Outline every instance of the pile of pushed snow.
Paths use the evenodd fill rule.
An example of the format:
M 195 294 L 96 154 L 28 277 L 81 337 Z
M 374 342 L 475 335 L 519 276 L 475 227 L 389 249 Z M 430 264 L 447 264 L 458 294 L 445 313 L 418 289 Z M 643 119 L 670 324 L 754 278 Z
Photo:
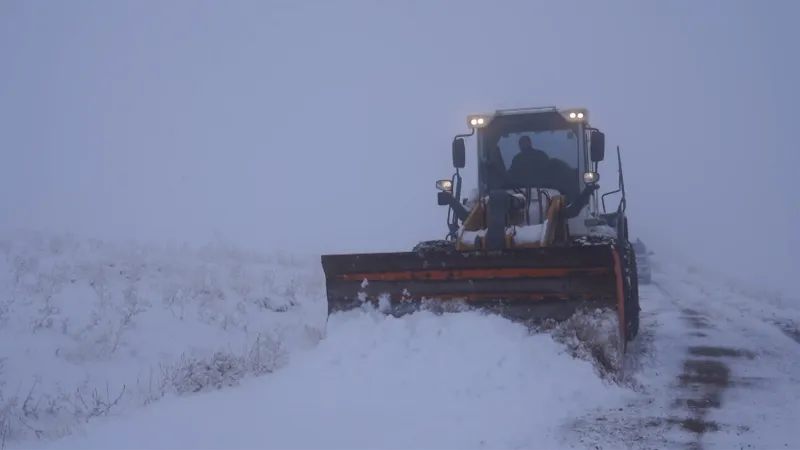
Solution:
M 623 383 L 624 355 L 621 354 L 619 328 L 616 311 L 595 309 L 590 311 L 579 310 L 570 318 L 560 323 L 552 324 L 551 333 L 555 341 L 565 345 L 573 357 L 590 361 L 599 377 L 615 383 Z
M 201 248 L 164 248 L 135 245 L 115 245 L 60 236 L 26 235 L 0 240 L 0 436 L 4 442 L 30 437 L 56 437 L 91 418 L 146 404 L 167 395 L 181 395 L 235 384 L 244 377 L 271 372 L 287 363 L 290 348 L 319 340 L 325 327 L 324 287 L 317 261 L 297 261 L 281 255 L 261 255 L 235 250 L 221 245 Z
M 631 392 L 598 378 L 590 362 L 575 358 L 547 334 L 531 335 L 525 326 L 494 316 L 471 312 L 437 314 L 420 312 L 399 318 L 358 310 L 331 316 L 326 337 L 313 350 L 297 354 L 289 364 L 271 376 L 250 380 L 237 388 L 201 396 L 161 402 L 129 415 L 126 419 L 104 418 L 87 428 L 86 435 L 70 436 L 55 444 L 59 448 L 108 448 L 110 442 L 117 449 L 168 448 L 363 448 L 564 448 L 575 418 L 597 408 L 617 407 Z

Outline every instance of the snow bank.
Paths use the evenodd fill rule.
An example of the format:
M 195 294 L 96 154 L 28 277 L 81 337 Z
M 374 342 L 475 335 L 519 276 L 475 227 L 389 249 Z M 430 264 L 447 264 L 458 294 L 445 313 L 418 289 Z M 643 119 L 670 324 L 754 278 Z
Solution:
M 558 448 L 564 425 L 588 409 L 616 403 L 626 395 L 622 389 L 604 384 L 596 375 L 591 363 L 566 355 L 564 347 L 545 334 L 531 336 L 526 328 L 497 317 L 465 312 L 438 316 L 423 311 L 400 319 L 355 311 L 331 317 L 327 335 L 317 348 L 295 358 L 280 371 L 227 391 L 160 403 L 128 415 L 127 420 L 98 419 L 85 436 L 72 436 L 58 442 L 53 448 L 108 448 L 111 442 L 116 449 L 229 448 L 397 448 Z
M 0 240 L 0 436 L 7 443 L 30 437 L 59 437 L 74 425 L 102 415 L 112 414 L 157 400 L 166 395 L 179 395 L 232 385 L 248 376 L 271 372 L 287 363 L 290 349 L 319 340 L 325 322 L 324 284 L 318 265 L 278 255 L 264 256 L 219 246 L 168 249 L 135 245 L 112 245 L 100 242 L 31 234 Z

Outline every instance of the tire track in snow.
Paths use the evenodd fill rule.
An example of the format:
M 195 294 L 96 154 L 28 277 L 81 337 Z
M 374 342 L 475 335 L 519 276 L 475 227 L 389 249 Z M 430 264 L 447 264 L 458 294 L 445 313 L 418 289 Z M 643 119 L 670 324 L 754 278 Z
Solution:
M 724 406 L 726 393 L 732 386 L 753 386 L 758 380 L 749 380 L 736 374 L 726 359 L 733 358 L 745 358 L 754 359 L 756 354 L 752 351 L 715 345 L 716 340 L 709 335 L 714 328 L 709 322 L 708 316 L 690 308 L 684 308 L 681 315 L 691 329 L 702 330 L 691 335 L 701 342 L 687 347 L 688 356 L 684 359 L 682 371 L 678 378 L 678 386 L 673 407 L 685 414 L 677 413 L 667 418 L 666 423 L 676 424 L 693 435 L 693 440 L 685 446 L 690 449 L 699 450 L 704 449 L 703 441 L 707 433 L 718 432 L 723 427 L 734 427 L 728 424 L 722 424 L 709 418 L 712 409 L 720 409 Z M 735 427 L 741 431 L 746 431 L 748 427 L 741 425 Z
M 781 433 L 793 433 L 794 426 L 765 425 L 760 413 L 744 414 L 742 408 L 780 408 L 782 394 L 779 389 L 784 386 L 787 374 L 797 376 L 800 367 L 780 364 L 786 344 L 769 333 L 764 333 L 758 317 L 736 314 L 736 308 L 710 295 L 703 295 L 697 298 L 667 289 L 658 283 L 659 289 L 674 306 L 681 307 L 681 318 L 689 330 L 685 341 L 686 349 L 681 372 L 677 379 L 676 394 L 673 408 L 683 412 L 666 418 L 667 423 L 676 424 L 693 436 L 693 440 L 685 443 L 684 447 L 690 449 L 724 448 L 750 440 L 757 442 L 769 441 L 768 446 L 794 441 L 783 434 L 767 435 L 762 431 L 767 428 L 778 428 Z M 681 282 L 675 281 L 675 289 L 681 292 Z
M 579 419 L 574 425 L 585 435 L 582 442 L 596 442 L 599 449 L 633 448 L 638 449 L 672 449 L 703 450 L 739 448 L 785 448 L 793 446 L 800 437 L 792 418 L 800 417 L 800 408 L 787 409 L 786 402 L 793 398 L 799 401 L 800 367 L 795 360 L 782 358 L 798 353 L 793 345 L 780 339 L 756 317 L 738 314 L 712 296 L 671 289 L 655 284 L 642 290 L 642 332 L 653 335 L 652 354 L 644 360 L 641 369 L 631 373 L 642 387 L 639 396 L 622 408 L 599 410 L 590 416 Z

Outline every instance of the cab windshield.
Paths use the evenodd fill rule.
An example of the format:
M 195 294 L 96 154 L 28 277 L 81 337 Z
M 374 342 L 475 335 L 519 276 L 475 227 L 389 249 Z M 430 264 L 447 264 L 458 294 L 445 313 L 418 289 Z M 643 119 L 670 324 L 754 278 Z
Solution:
M 579 193 L 579 139 L 578 130 L 558 113 L 537 113 L 523 116 L 501 116 L 494 119 L 487 128 L 483 129 L 481 162 L 483 167 L 483 179 L 488 189 L 522 189 L 531 188 L 554 189 L 572 199 Z

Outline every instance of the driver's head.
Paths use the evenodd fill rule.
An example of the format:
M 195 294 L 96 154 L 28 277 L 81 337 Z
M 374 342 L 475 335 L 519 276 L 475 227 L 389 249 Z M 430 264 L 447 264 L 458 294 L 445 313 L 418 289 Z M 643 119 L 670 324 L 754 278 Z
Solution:
M 533 148 L 531 139 L 529 136 L 523 135 L 518 141 L 518 143 L 520 151 L 524 151 L 529 150 Z

